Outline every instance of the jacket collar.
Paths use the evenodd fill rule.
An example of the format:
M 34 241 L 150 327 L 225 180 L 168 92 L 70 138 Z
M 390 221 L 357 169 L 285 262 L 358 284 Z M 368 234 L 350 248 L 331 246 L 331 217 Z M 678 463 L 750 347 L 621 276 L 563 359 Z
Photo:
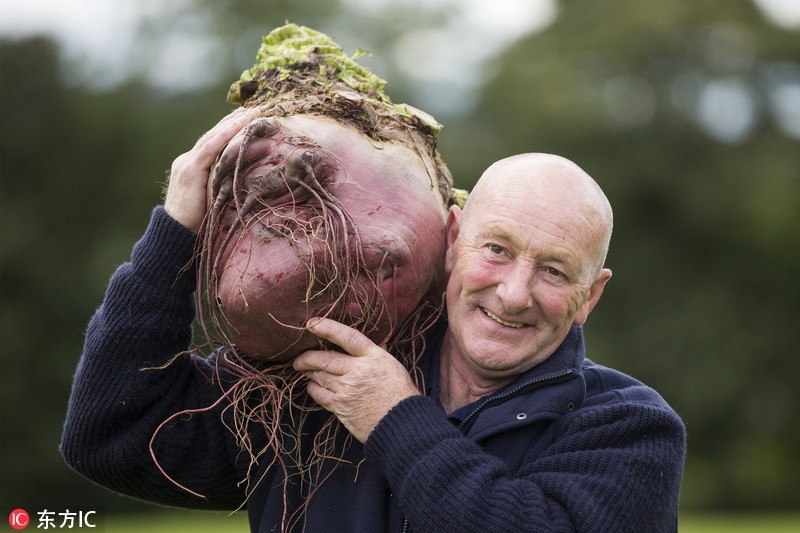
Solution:
M 565 338 L 556 350 L 549 358 L 522 374 L 505 388 L 514 387 L 531 380 L 538 380 L 549 375 L 559 374 L 565 371 L 580 375 L 585 357 L 585 348 L 582 326 L 572 326 Z M 438 368 L 441 346 L 447 325 L 446 321 L 441 321 L 433 330 L 428 340 L 425 351 L 419 362 L 418 371 L 422 376 L 427 389 L 433 384 L 438 386 Z M 434 383 L 430 383 L 433 378 Z
M 544 361 L 522 374 L 515 382 L 557 373 L 567 370 L 576 373 L 581 373 L 583 362 L 585 358 L 585 349 L 583 333 L 583 328 L 580 326 L 572 326 L 565 338 L 553 354 Z
M 515 426 L 529 424 L 544 417 L 555 418 L 581 405 L 585 399 L 586 387 L 582 369 L 585 353 L 582 327 L 573 325 L 561 344 L 548 359 L 522 374 L 509 385 L 453 413 L 453 419 L 465 433 L 482 436 Z M 428 349 L 421 361 L 419 370 L 426 379 L 424 390 L 427 395 L 438 395 L 438 379 L 441 341 L 447 324 L 434 330 L 429 340 Z M 535 403 L 529 394 L 541 389 L 541 394 L 537 393 Z M 477 416 L 485 412 L 488 416 Z M 475 424 L 479 417 L 482 421 Z M 550 386 L 564 384 L 558 387 Z

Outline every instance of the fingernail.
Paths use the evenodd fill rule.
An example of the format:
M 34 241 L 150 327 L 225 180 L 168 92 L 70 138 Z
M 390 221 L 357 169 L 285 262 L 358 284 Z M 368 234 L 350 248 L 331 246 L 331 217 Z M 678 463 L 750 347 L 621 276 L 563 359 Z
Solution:
M 318 317 L 313 317 L 309 319 L 308 319 L 306 323 L 306 327 L 310 329 L 312 329 L 319 324 L 322 320 L 322 318 Z

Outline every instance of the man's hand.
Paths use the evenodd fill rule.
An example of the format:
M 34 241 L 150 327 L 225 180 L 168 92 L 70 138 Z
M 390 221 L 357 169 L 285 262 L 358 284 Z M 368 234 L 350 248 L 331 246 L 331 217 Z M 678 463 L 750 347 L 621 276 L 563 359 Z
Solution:
M 309 330 L 316 335 L 330 341 L 349 353 L 350 355 L 333 351 L 308 350 L 294 360 L 293 365 L 296 370 L 304 372 L 309 379 L 307 389 L 310 396 L 323 407 L 333 413 L 360 442 L 364 443 L 373 429 L 392 407 L 404 399 L 420 394 L 403 365 L 390 354 L 356 330 L 340 323 L 329 319 L 314 318 L 309 321 Z
M 174 219 L 195 232 L 199 230 L 207 209 L 206 200 L 207 183 L 211 166 L 219 153 L 232 138 L 259 114 L 256 109 L 238 108 L 224 118 L 198 140 L 191 150 L 177 157 L 172 164 L 164 206 L 166 212 Z

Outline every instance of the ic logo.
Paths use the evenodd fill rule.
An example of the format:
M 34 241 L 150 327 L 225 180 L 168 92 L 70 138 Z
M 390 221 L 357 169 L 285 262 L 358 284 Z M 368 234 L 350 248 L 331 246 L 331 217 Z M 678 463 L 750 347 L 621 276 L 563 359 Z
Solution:
M 17 530 L 21 530 L 26 528 L 30 524 L 30 519 L 28 514 L 25 510 L 21 509 L 15 509 L 10 513 L 9 518 L 9 523 L 13 529 Z

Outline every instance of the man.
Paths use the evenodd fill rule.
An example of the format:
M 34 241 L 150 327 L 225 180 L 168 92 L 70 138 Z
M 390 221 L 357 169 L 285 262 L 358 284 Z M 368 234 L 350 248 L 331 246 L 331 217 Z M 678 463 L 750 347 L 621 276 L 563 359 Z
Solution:
M 328 320 L 319 320 L 311 330 L 348 351 L 351 356 L 327 352 L 307 352 L 294 361 L 295 368 L 308 372 L 310 396 L 335 414 L 366 447 L 367 457 L 382 466 L 403 507 L 414 531 L 677 531 L 677 503 L 684 451 L 684 431 L 679 419 L 653 390 L 617 372 L 584 360 L 581 326 L 597 303 L 612 272 L 603 267 L 612 231 L 612 209 L 597 183 L 574 163 L 549 154 L 524 154 L 498 161 L 485 172 L 471 193 L 463 212 L 453 206 L 448 219 L 447 285 L 447 326 L 432 372 L 429 397 L 421 396 L 398 363 L 356 331 Z M 449 504 L 431 517 L 424 503 L 445 498 Z
M 242 110 L 227 117 L 175 161 L 163 211 L 159 207 L 131 259 L 112 279 L 105 300 L 89 327 L 85 351 L 76 375 L 61 448 L 68 462 L 81 473 L 119 492 L 161 503 L 201 508 L 237 508 L 246 491 L 238 482 L 245 475 L 254 487 L 246 503 L 253 531 L 273 531 L 291 523 L 293 531 L 675 531 L 685 443 L 683 423 L 655 391 L 620 373 L 592 363 L 584 355 L 582 325 L 598 301 L 612 273 L 603 267 L 612 227 L 611 207 L 595 182 L 575 164 L 551 154 L 524 154 L 492 164 L 476 185 L 463 211 L 452 207 L 447 224 L 447 324 L 431 333 L 419 367 L 426 389 L 419 391 L 402 365 L 354 329 L 326 319 L 309 320 L 311 331 L 347 352 L 311 350 L 295 359 L 294 367 L 309 376 L 308 394 L 340 420 L 357 442 L 346 448 L 338 441 L 332 444 L 347 462 L 315 465 L 324 480 L 310 495 L 297 470 L 279 467 L 267 456 L 250 472 L 220 418 L 225 403 L 219 387 L 208 383 L 190 361 L 176 361 L 161 372 L 139 372 L 141 367 L 158 365 L 190 343 L 192 281 L 174 278 L 192 254 L 192 233 L 204 216 L 206 172 L 218 151 L 252 116 Z M 176 480 L 206 497 L 199 499 L 169 483 L 150 459 L 147 445 L 156 425 L 179 408 L 216 404 L 221 407 L 164 430 L 158 450 L 161 463 Z M 321 411 L 309 413 L 305 428 L 309 440 L 325 418 Z

